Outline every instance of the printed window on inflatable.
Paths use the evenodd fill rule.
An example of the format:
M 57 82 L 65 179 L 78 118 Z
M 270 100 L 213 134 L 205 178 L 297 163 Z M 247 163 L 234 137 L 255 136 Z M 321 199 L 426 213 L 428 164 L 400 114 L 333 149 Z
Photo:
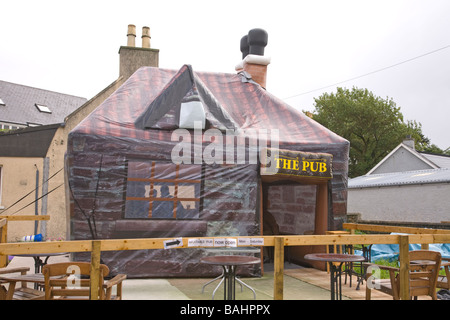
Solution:
M 200 198 L 202 165 L 186 165 L 154 161 L 148 162 L 128 160 L 127 173 L 126 199 L 125 210 L 125 218 L 134 219 L 198 219 L 200 210 Z

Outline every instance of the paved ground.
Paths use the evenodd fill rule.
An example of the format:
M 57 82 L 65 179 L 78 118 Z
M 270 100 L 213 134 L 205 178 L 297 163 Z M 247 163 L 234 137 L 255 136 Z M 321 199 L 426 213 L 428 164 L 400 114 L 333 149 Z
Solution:
M 187 279 L 183 278 L 175 278 L 171 279 L 127 279 L 123 286 L 123 300 L 211 300 L 214 290 L 219 282 L 217 281 L 206 286 L 204 292 L 202 292 L 203 285 L 212 279 L 202 278 Z M 284 300 L 330 300 L 330 281 L 329 276 L 326 272 L 311 268 L 303 268 L 286 262 L 285 266 L 284 287 Z M 256 293 L 256 300 L 273 300 L 273 273 L 269 265 L 265 269 L 264 276 L 256 278 L 244 278 L 243 281 L 254 289 Z M 342 286 L 344 300 L 363 300 L 365 296 L 365 286 L 361 286 L 360 290 L 356 290 L 356 277 L 353 277 L 352 287 L 347 284 Z M 34 272 L 34 262 L 32 258 L 15 257 L 8 267 L 27 266 Z M 236 300 L 253 300 L 254 296 L 252 291 L 245 287 L 236 286 Z M 391 297 L 378 292 L 373 292 L 372 299 L 376 300 L 383 299 L 391 300 Z M 47 263 L 52 263 L 69 260 L 67 256 L 51 257 Z M 223 300 L 223 285 L 215 293 L 214 300 Z

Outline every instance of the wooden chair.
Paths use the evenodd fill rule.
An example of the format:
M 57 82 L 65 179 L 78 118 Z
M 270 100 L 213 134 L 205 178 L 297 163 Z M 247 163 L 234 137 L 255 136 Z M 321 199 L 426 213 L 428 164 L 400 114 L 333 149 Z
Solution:
M 105 281 L 105 277 L 109 275 L 109 268 L 103 264 L 100 265 L 99 283 L 95 284 L 91 284 L 90 277 L 91 264 L 88 262 L 66 262 L 62 263 L 48 264 L 43 267 L 43 271 L 45 282 L 45 300 L 66 299 L 79 300 L 86 299 L 90 299 L 90 285 L 98 285 L 98 289 L 99 295 L 96 299 L 103 300 L 122 300 L 122 281 L 126 279 L 126 275 L 120 273 L 110 280 Z M 116 287 L 116 295 L 112 295 L 113 287 Z
M 36 278 L 38 278 L 43 275 L 28 275 L 28 281 L 27 280 L 27 273 L 30 269 L 27 267 L 18 267 L 14 268 L 0 268 L 0 276 L 5 275 L 9 276 L 12 275 L 11 280 L 0 280 L 0 300 L 44 300 L 44 292 L 36 289 L 28 288 L 27 283 L 28 282 L 36 282 Z M 20 273 L 16 277 L 21 280 L 14 281 L 15 273 Z M 16 283 L 21 281 L 21 287 L 16 288 Z M 2 284 L 6 284 L 7 282 L 9 286 L 7 290 Z
M 441 255 L 439 252 L 424 250 L 409 251 L 409 256 L 410 264 L 409 268 L 410 296 L 416 299 L 419 296 L 430 296 L 433 300 L 437 300 L 436 292 L 437 278 L 440 267 Z M 394 300 L 400 300 L 400 293 L 399 268 L 387 266 L 374 265 L 380 269 L 389 271 L 390 279 L 376 279 L 370 274 L 366 274 L 366 300 L 371 300 L 371 290 L 378 290 L 392 296 Z

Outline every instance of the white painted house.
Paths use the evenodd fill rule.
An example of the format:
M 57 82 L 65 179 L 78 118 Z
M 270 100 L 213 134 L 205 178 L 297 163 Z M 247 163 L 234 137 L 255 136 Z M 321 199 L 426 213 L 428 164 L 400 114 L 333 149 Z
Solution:
M 414 150 L 414 140 L 405 140 L 390 153 L 371 170 L 366 175 L 350 179 L 348 185 L 348 202 L 347 213 L 360 213 L 360 219 L 366 221 L 416 222 L 439 223 L 443 221 L 450 221 L 450 156 L 422 153 Z

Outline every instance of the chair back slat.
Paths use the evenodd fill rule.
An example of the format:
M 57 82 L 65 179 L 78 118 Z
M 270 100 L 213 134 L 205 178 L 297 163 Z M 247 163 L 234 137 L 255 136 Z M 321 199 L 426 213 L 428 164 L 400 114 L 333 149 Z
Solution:
M 91 271 L 91 264 L 88 262 L 65 262 L 63 263 L 48 264 L 43 267 L 43 271 L 45 282 L 45 296 L 47 300 L 56 299 L 79 299 L 83 298 L 88 299 L 90 298 L 90 282 L 89 278 Z M 109 268 L 105 265 L 101 264 L 99 270 L 100 274 L 98 283 L 99 289 L 99 299 L 105 299 L 105 292 L 103 288 L 104 279 L 109 273 Z
M 426 250 L 417 250 L 409 252 L 410 264 L 410 295 L 416 297 L 422 295 L 428 295 L 435 299 L 436 299 L 436 288 L 441 259 L 441 255 L 439 252 Z

